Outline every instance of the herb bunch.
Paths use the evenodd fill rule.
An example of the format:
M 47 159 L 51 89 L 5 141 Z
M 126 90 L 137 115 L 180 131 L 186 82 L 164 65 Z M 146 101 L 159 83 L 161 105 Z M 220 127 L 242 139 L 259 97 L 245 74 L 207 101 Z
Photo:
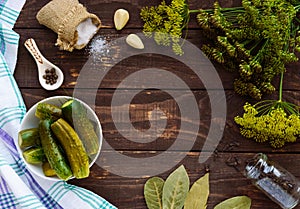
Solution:
M 269 142 L 273 148 L 280 148 L 288 142 L 295 142 L 300 133 L 300 115 L 298 106 L 282 100 L 282 83 L 287 64 L 298 61 L 296 53 L 300 51 L 300 21 L 298 17 L 300 10 L 300 0 L 242 0 L 242 7 L 222 8 L 216 1 L 212 9 L 189 10 L 186 0 L 172 0 L 169 6 L 163 0 L 159 6 L 146 7 L 141 10 L 141 18 L 145 22 L 143 30 L 146 35 L 154 38 L 157 44 L 168 46 L 172 45 L 173 51 L 180 56 L 184 53 L 181 48 L 181 38 L 183 29 L 187 28 L 191 13 L 197 13 L 197 21 L 205 36 L 209 39 L 209 44 L 202 45 L 202 51 L 212 60 L 220 64 L 237 75 L 233 83 L 235 92 L 243 96 L 249 96 L 260 101 L 264 94 L 272 94 L 276 89 L 273 83 L 274 78 L 280 75 L 279 100 L 264 100 L 253 105 L 246 103 L 244 107 L 245 113 L 241 116 L 235 117 L 235 121 L 240 127 L 240 132 L 244 137 L 253 139 L 259 142 Z
M 300 134 L 300 118 L 299 107 L 294 104 L 288 102 L 282 101 L 282 93 L 283 73 L 281 73 L 281 76 L 279 92 L 279 100 L 264 100 L 259 102 L 254 105 L 247 103 L 244 106 L 244 110 L 245 112 L 242 117 L 238 116 L 235 117 L 235 121 L 240 127 L 240 134 L 247 138 L 253 139 L 258 142 L 269 142 L 272 147 L 276 148 L 280 148 L 289 142 L 295 142 Z
M 154 36 L 155 42 L 159 45 L 168 46 L 172 45 L 172 48 L 175 54 L 182 55 L 183 53 L 180 42 L 182 34 L 182 30 L 187 27 L 190 17 L 190 11 L 186 2 L 186 0 L 173 0 L 170 5 L 167 5 L 165 1 L 163 0 L 160 5 L 157 6 L 145 7 L 141 9 L 141 19 L 145 22 L 143 27 L 143 31 L 146 36 L 150 37 Z
M 285 71 L 285 65 L 298 60 L 294 51 L 300 51 L 299 25 L 300 21 L 297 17 L 297 13 L 300 7 L 300 3 L 297 1 L 292 2 L 287 0 L 242 0 L 242 7 L 230 8 L 223 8 L 216 2 L 213 9 L 209 10 L 203 10 L 197 15 L 198 23 L 212 43 L 203 46 L 202 49 L 207 56 L 213 60 L 223 65 L 228 69 L 238 71 L 238 77 L 234 82 L 234 88 L 237 93 L 244 96 L 251 96 L 259 101 L 264 93 L 271 93 L 275 91 L 275 87 L 272 84 L 274 77 Z
M 223 8 L 215 1 L 213 9 L 209 9 L 189 10 L 186 0 L 172 0 L 169 5 L 163 0 L 160 5 L 156 6 L 142 8 L 140 15 L 144 23 L 143 30 L 146 35 L 154 38 L 157 44 L 167 46 L 171 45 L 175 54 L 180 55 L 184 53 L 181 47 L 182 43 L 181 38 L 183 29 L 187 28 L 191 13 L 198 13 L 197 16 L 198 23 L 203 32 L 210 40 L 210 44 L 203 45 L 202 50 L 209 58 L 221 64 L 231 71 L 236 71 L 239 75 L 234 81 L 234 88 L 237 93 L 243 96 L 249 96 L 258 100 L 262 98 L 263 94 L 275 92 L 275 88 L 272 83 L 273 79 L 282 72 L 285 72 L 285 65 L 298 60 L 295 54 L 296 51 L 300 51 L 300 36 L 299 38 L 300 21 L 297 16 L 300 8 L 300 1 L 296 0 L 242 0 L 242 7 Z

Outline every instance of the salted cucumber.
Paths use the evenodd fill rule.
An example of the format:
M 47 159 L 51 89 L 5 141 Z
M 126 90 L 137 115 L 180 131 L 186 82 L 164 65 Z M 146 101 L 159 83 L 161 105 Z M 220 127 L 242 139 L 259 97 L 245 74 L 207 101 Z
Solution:
M 63 118 L 70 124 L 71 124 L 80 137 L 81 141 L 82 140 L 84 145 L 87 152 L 90 157 L 93 155 L 97 154 L 97 153 L 99 149 L 99 139 L 94 129 L 94 127 L 87 115 L 87 110 L 78 100 L 72 99 L 66 102 L 61 106 Z
M 51 125 L 51 128 L 53 132 L 62 146 L 65 152 L 74 176 L 79 179 L 88 177 L 89 175 L 89 159 L 83 144 L 77 133 L 75 131 L 64 119 L 60 118 Z
M 23 152 L 23 156 L 26 162 L 30 163 L 31 164 L 38 164 L 42 163 L 45 159 L 45 155 L 42 147 L 32 147 L 28 149 Z
M 45 119 L 47 120 L 41 120 L 39 123 L 39 129 L 41 144 L 44 151 L 46 157 L 50 165 L 55 171 L 57 175 L 60 179 L 67 180 L 72 176 L 72 171 L 67 161 L 67 160 L 59 146 L 56 140 L 54 135 L 51 130 L 51 120 Z
M 48 161 L 44 161 L 42 164 L 42 168 L 44 175 L 48 177 L 55 176 L 56 176 L 56 173 L 54 169 L 52 169 Z
M 46 103 L 39 103 L 37 106 L 35 113 L 35 116 L 40 119 L 44 120 L 45 119 L 49 119 L 53 121 L 57 120 L 58 119 L 62 116 L 62 112 L 61 108 L 55 105 Z
M 40 141 L 39 132 L 38 128 L 29 128 L 31 129 L 26 129 L 19 132 L 18 135 L 18 143 L 21 149 L 22 149 L 34 146 L 40 146 Z

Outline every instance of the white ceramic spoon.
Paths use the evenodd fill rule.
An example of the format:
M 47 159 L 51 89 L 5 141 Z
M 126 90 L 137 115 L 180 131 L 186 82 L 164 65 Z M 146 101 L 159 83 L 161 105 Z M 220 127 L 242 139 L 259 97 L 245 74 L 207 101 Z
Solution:
M 24 44 L 27 49 L 33 57 L 35 59 L 38 69 L 38 73 L 39 81 L 42 87 L 47 90 L 54 90 L 58 88 L 62 85 L 64 78 L 63 72 L 62 72 L 60 68 L 59 68 L 55 65 L 47 60 L 41 53 L 38 48 L 34 40 L 35 39 L 29 38 L 31 39 L 27 39 Z M 54 68 L 58 77 L 56 83 L 52 84 L 47 84 L 45 79 L 42 77 L 47 73 L 45 72 L 47 69 L 51 70 L 49 69 Z

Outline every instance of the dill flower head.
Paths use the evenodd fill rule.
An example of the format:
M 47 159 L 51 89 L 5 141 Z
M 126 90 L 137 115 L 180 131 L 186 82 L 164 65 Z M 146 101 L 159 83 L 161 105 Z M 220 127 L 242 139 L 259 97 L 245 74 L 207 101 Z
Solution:
M 187 26 L 189 19 L 189 11 L 188 6 L 185 0 L 173 0 L 170 5 L 167 5 L 165 1 L 162 1 L 160 5 L 156 6 L 146 7 L 142 8 L 140 14 L 141 18 L 144 22 L 143 31 L 148 37 L 154 37 L 155 42 L 159 45 L 168 46 L 172 45 L 173 51 L 178 55 L 182 55 L 183 53 L 181 46 L 180 39 L 182 35 L 182 30 Z
M 279 101 L 267 100 L 258 103 L 254 105 L 247 103 L 244 106 L 244 112 L 243 116 L 236 116 L 234 120 L 240 127 L 240 131 L 241 135 L 247 138 L 253 139 L 258 142 L 269 142 L 271 146 L 275 148 L 279 148 L 285 145 L 285 143 L 291 142 L 295 142 L 297 138 L 300 134 L 300 117 L 297 106 L 293 104 L 285 102 Z

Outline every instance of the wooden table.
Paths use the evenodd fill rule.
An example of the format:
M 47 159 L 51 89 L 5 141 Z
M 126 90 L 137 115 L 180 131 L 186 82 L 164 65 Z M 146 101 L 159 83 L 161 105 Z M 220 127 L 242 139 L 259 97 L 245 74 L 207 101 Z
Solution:
M 247 100 L 234 93 L 232 83 L 234 75 L 226 71 L 221 66 L 215 65 L 225 90 L 227 105 L 227 115 L 226 124 L 222 139 L 217 147 L 218 154 L 210 155 L 213 150 L 201 151 L 211 123 L 210 113 L 211 109 L 208 94 L 201 81 L 187 66 L 173 58 L 169 58 L 158 55 L 145 54 L 129 58 L 117 64 L 103 79 L 97 93 L 95 110 L 102 124 L 104 138 L 114 150 L 103 148 L 101 153 L 112 154 L 115 150 L 122 155 L 143 159 L 164 153 L 178 139 L 182 144 L 190 142 L 193 134 L 197 134 L 197 139 L 193 146 L 180 162 L 170 160 L 172 168 L 156 175 L 165 179 L 174 169 L 183 163 L 192 183 L 204 174 L 208 165 L 210 170 L 210 194 L 207 208 L 211 208 L 224 199 L 239 195 L 248 195 L 252 200 L 252 209 L 272 209 L 279 208 L 233 167 L 227 163 L 235 157 L 241 160 L 245 160 L 259 152 L 267 153 L 272 159 L 282 165 L 300 179 L 299 161 L 300 143 L 287 144 L 283 149 L 274 150 L 267 144 L 259 144 L 240 136 L 238 128 L 232 119 L 243 112 L 242 107 Z M 54 45 L 57 37 L 55 33 L 38 23 L 35 16 L 40 8 L 49 1 L 43 0 L 29 0 L 25 5 L 15 26 L 15 31 L 21 35 L 17 66 L 15 76 L 28 109 L 35 103 L 44 98 L 57 95 L 72 95 L 79 75 L 90 54 L 88 48 L 71 52 L 61 51 Z M 177 138 L 181 123 L 194 123 L 185 118 L 181 118 L 180 112 L 174 98 L 167 93 L 158 89 L 145 89 L 132 86 L 120 90 L 125 99 L 135 90 L 141 90 L 132 100 L 130 106 L 130 115 L 133 126 L 140 131 L 146 131 L 149 127 L 149 116 L 152 121 L 157 122 L 167 118 L 166 129 L 158 139 L 148 143 L 140 143 L 129 140 L 120 134 L 112 118 L 112 109 L 124 110 L 124 104 L 111 106 L 114 93 L 120 83 L 128 76 L 135 72 L 148 67 L 156 67 L 173 73 L 188 84 L 198 104 L 201 117 L 199 133 L 190 133 L 185 129 L 181 138 Z M 138 178 L 126 177 L 110 172 L 109 163 L 107 167 L 92 166 L 90 178 L 79 180 L 70 180 L 69 183 L 80 186 L 95 192 L 120 208 L 146 208 L 143 192 L 143 187 L 149 176 L 145 175 Z M 99 16 L 102 22 L 102 27 L 97 35 L 105 38 L 109 41 L 124 37 L 130 33 L 140 33 L 143 25 L 138 13 L 142 7 L 159 4 L 160 0 L 146 1 L 134 0 L 130 1 L 120 0 L 108 1 L 81 0 L 82 4 L 86 6 L 90 12 Z M 45 57 L 63 69 L 65 80 L 61 88 L 54 91 L 43 90 L 39 84 L 37 76 L 36 64 L 23 45 L 27 38 L 34 38 Z M 299 63 L 289 66 L 285 77 L 284 90 L 284 99 L 299 105 L 299 90 L 300 86 Z M 115 31 L 113 23 L 113 17 L 114 11 L 119 8 L 126 8 L 131 14 L 130 21 L 122 31 Z M 200 48 L 204 40 L 199 31 L 194 16 L 192 16 L 187 38 L 191 43 Z M 205 8 L 212 8 L 213 0 L 206 1 L 190 1 L 190 9 Z M 151 111 L 158 107 L 165 112 L 165 117 L 151 117 Z M 177 99 L 184 98 L 188 91 L 180 89 L 168 89 L 179 95 Z M 229 7 L 239 5 L 240 1 L 227 1 L 221 0 L 221 5 Z M 198 163 L 199 153 L 210 156 L 206 163 Z M 129 164 L 125 165 L 132 173 L 139 172 L 135 165 Z M 183 150 L 173 150 L 169 152 L 181 154 Z M 102 163 L 112 159 L 102 159 L 100 155 Z M 121 130 L 127 133 L 131 130 Z M 149 140 L 149 135 L 144 137 Z M 140 169 L 146 169 L 141 165 Z M 155 170 L 156 167 L 149 168 Z M 270 96 L 276 98 L 276 95 Z

